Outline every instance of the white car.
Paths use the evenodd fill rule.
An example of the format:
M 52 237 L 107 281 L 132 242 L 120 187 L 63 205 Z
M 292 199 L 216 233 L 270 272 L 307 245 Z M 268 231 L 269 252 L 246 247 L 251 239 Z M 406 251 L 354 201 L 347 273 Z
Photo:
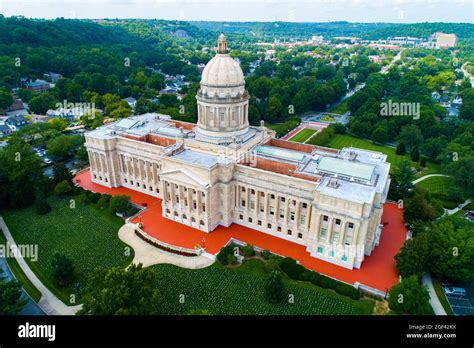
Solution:
M 444 290 L 444 292 L 446 296 L 459 297 L 466 297 L 466 291 L 464 288 L 456 287 L 445 287 Z

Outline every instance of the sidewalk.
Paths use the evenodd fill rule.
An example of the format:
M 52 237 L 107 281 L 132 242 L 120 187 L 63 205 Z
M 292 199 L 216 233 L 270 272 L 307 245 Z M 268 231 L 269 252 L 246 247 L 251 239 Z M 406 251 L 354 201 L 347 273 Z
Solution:
M 72 306 L 68 306 L 60 300 L 45 286 L 43 284 L 30 268 L 22 256 L 15 258 L 23 271 L 36 288 L 41 292 L 41 298 L 37 305 L 48 315 L 74 315 L 77 311 L 81 309 L 82 305 Z M 17 246 L 5 222 L 1 216 L 0 218 L 0 228 L 3 232 L 9 244 Z
M 444 309 L 439 300 L 433 286 L 430 274 L 427 272 L 425 272 L 422 278 L 422 283 L 427 286 L 430 294 L 430 299 L 429 301 L 434 311 L 435 315 L 447 315 L 447 314 Z

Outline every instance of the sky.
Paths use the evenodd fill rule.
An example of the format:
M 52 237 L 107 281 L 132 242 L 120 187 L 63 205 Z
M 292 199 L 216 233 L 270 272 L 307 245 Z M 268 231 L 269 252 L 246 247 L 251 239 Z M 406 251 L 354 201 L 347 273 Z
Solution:
M 269 21 L 314 22 L 342 21 L 357 22 L 388 22 L 403 23 L 426 22 L 474 22 L 474 0 L 291 0 L 135 0 L 0 0 L 0 13 L 6 16 L 20 15 L 33 18 L 141 18 L 172 19 L 191 21 L 196 20 L 223 21 Z

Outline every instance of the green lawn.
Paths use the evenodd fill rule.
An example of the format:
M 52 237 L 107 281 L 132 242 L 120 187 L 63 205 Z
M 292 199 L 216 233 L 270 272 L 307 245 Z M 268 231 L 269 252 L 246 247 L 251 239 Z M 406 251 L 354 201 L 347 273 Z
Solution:
M 448 315 L 453 315 L 453 313 L 452 309 L 447 300 L 443 290 L 442 286 L 438 280 L 433 278 L 432 279 L 433 286 L 434 288 L 437 296 L 441 304 Z
M 267 274 L 264 264 L 261 260 L 249 260 L 239 267 L 235 268 L 226 268 L 217 263 L 207 268 L 196 270 L 183 269 L 172 265 L 163 264 L 152 266 L 157 274 L 156 281 L 160 294 L 160 305 L 162 309 L 162 314 L 186 314 L 193 310 L 207 310 L 214 315 L 341 315 L 372 314 L 375 301 L 367 300 L 354 301 L 331 290 L 323 289 L 308 283 L 294 281 L 287 278 L 285 280 L 285 287 L 287 298 L 292 295 L 295 303 L 284 303 L 277 305 L 267 303 L 262 295 Z
M 314 134 L 316 133 L 316 131 L 311 129 L 305 128 L 304 128 L 288 140 L 291 141 L 301 143 L 302 143 L 308 139 Z
M 81 290 L 88 274 L 98 267 L 127 266 L 133 258 L 133 251 L 118 239 L 117 233 L 123 222 L 120 218 L 111 215 L 107 212 L 101 211 L 90 205 L 82 205 L 76 202 L 76 208 L 70 209 L 70 197 L 59 198 L 55 196 L 48 199 L 53 211 L 45 215 L 38 215 L 33 206 L 22 210 L 9 210 L 1 212 L 17 244 L 38 244 L 38 259 L 35 263 L 29 259 L 25 259 L 31 268 L 44 284 L 67 304 L 72 293 L 76 296 L 76 304 L 80 302 Z M 73 285 L 67 288 L 61 288 L 57 287 L 51 274 L 52 270 L 51 262 L 56 252 L 64 254 L 73 260 L 75 268 L 76 279 Z
M 430 177 L 416 184 L 416 185 L 425 189 L 429 191 L 433 195 L 446 195 L 450 187 L 453 187 L 454 183 L 454 179 L 451 177 Z
M 387 155 L 387 161 L 392 164 L 390 171 L 393 172 L 398 165 L 405 159 L 409 159 L 409 155 L 397 155 L 395 149 L 391 147 L 380 145 L 375 144 L 369 140 L 358 138 L 348 135 L 336 134 L 328 145 L 328 147 L 339 149 L 346 147 L 354 147 L 368 150 L 381 152 Z M 421 176 L 429 174 L 439 173 L 439 165 L 434 164 L 430 162 L 427 162 L 427 167 L 417 176 Z M 414 167 L 418 166 L 414 163 L 412 163 L 413 168 Z
M 328 112 L 331 113 L 339 114 L 341 115 L 347 112 L 348 110 L 347 100 L 345 100 L 333 108 L 329 109 Z
M 36 302 L 40 301 L 41 295 L 40 291 L 36 288 L 23 271 L 14 257 L 7 257 L 6 260 L 10 270 L 19 283 L 21 284 L 23 288 L 32 299 Z M 6 245 L 6 238 L 0 229 L 0 244 Z

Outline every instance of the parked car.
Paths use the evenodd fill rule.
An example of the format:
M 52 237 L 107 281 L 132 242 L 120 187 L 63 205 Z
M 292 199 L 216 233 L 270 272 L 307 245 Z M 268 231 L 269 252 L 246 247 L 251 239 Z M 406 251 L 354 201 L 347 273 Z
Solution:
M 445 287 L 444 290 L 444 292 L 446 296 L 459 297 L 466 297 L 466 291 L 464 288 L 456 287 Z

